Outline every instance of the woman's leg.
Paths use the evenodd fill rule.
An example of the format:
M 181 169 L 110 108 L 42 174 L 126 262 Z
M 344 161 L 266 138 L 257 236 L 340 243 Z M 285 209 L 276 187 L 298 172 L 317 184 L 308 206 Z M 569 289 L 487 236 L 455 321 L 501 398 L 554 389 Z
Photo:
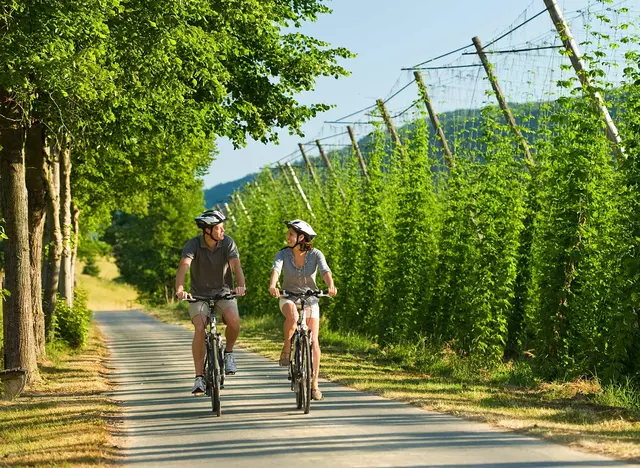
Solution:
M 320 363 L 321 353 L 319 343 L 319 318 L 307 318 L 307 325 L 312 333 L 313 340 L 312 344 L 313 364 L 313 373 L 312 388 L 318 388 L 318 380 Z
M 288 357 L 290 352 L 291 338 L 294 332 L 299 315 L 296 307 L 294 303 L 290 301 L 286 301 L 281 305 L 281 310 L 285 318 L 283 326 L 283 335 L 284 339 L 283 344 L 282 355 L 286 355 Z

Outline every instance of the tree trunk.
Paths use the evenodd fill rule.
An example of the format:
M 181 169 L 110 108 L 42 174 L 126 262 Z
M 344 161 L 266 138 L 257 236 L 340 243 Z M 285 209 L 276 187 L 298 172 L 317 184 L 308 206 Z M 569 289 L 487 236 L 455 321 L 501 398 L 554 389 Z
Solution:
M 78 207 L 72 201 L 73 225 L 73 238 L 71 258 L 71 273 L 70 275 L 72 287 L 72 292 L 75 287 L 76 275 L 76 267 L 77 255 L 79 239 L 79 221 L 80 211 Z
M 59 283 L 62 247 L 62 235 L 60 222 L 60 149 L 56 146 L 52 146 L 50 152 L 49 169 L 47 172 L 48 213 L 47 218 L 49 222 L 51 243 L 48 250 L 47 267 L 46 269 L 47 273 L 45 284 L 44 296 L 45 324 L 47 341 L 53 341 L 55 329 L 55 312 L 56 300 Z
M 60 194 L 62 241 L 62 254 L 59 285 L 58 292 L 65 300 L 69 307 L 73 307 L 73 288 L 71 275 L 72 271 L 71 266 L 72 249 L 71 242 L 71 229 L 72 225 L 71 210 L 71 189 L 70 182 L 71 164 L 69 142 L 64 140 L 60 153 L 61 158 L 60 169 Z
M 7 318 L 5 314 L 6 307 L 4 291 L 6 287 L 4 279 L 5 279 L 5 273 L 4 269 L 0 269 L 0 313 L 2 313 L 2 321 L 3 325 L 2 336 L 7 336 L 8 332 L 7 327 Z M 2 363 L 6 362 L 4 353 L 2 357 Z
M 47 186 L 48 182 L 50 166 L 49 157 L 45 169 L 45 183 L 46 195 L 45 199 L 46 205 L 46 212 L 43 236 L 43 259 L 41 271 L 42 285 L 43 291 L 46 290 L 48 277 L 49 256 L 52 242 L 53 240 L 53 233 L 51 209 L 51 204 L 49 198 L 48 190 Z M 44 303 L 44 296 L 43 299 L 43 306 L 46 310 Z
M 34 324 L 34 343 L 38 358 L 46 358 L 45 341 L 45 323 L 42 302 L 42 249 L 43 233 L 46 211 L 45 163 L 47 159 L 45 153 L 45 136 L 44 127 L 38 123 L 32 125 L 28 131 L 25 150 L 26 172 L 26 183 L 28 194 L 29 220 L 29 231 L 31 282 L 31 296 Z
M 0 199 L 2 210 L 6 223 L 6 234 L 9 238 L 4 242 L 5 258 L 5 274 L 6 288 L 10 293 L 5 302 L 4 319 L 6 324 L 5 345 L 5 369 L 21 368 L 27 371 L 27 382 L 37 379 L 37 364 L 34 342 L 31 291 L 28 206 L 25 173 L 24 149 L 25 129 L 22 123 L 23 116 L 20 106 L 12 99 L 12 95 L 4 89 L 0 89 L 0 157 Z

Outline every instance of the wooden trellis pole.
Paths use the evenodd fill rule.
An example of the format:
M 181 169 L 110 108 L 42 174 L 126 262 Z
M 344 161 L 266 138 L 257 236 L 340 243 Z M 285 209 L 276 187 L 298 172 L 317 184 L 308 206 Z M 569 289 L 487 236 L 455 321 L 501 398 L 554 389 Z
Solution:
M 235 193 L 235 197 L 237 201 L 238 204 L 250 223 L 252 222 L 251 218 L 241 198 L 239 193 Z
M 414 76 L 420 92 L 427 109 L 432 125 L 437 136 L 441 143 L 446 163 L 450 170 L 454 169 L 455 165 L 455 161 L 452 153 L 450 149 L 437 115 L 434 109 L 421 73 L 418 71 L 414 71 Z
M 369 179 L 366 164 L 362 155 L 352 127 L 348 125 L 347 127 L 353 147 L 355 151 L 361 167 L 364 178 L 368 181 Z
M 284 168 L 281 164 L 282 163 L 278 162 L 278 167 L 280 172 L 284 177 L 286 181 L 286 183 L 290 190 L 293 197 L 294 196 L 295 198 L 296 194 L 295 189 L 294 190 L 293 184 Z
M 316 144 L 319 150 L 321 156 L 329 173 L 334 180 L 336 184 L 341 197 L 344 200 L 346 200 L 346 196 L 336 175 L 334 171 L 331 163 L 328 157 L 325 152 L 323 147 L 320 142 L 320 140 L 315 140 Z
M 261 199 L 268 211 L 272 211 L 269 204 L 268 203 L 257 181 L 253 181 L 253 187 L 255 190 L 259 195 Z M 251 188 L 251 184 L 247 183 L 247 187 Z
M 307 208 L 312 217 L 315 218 L 315 214 L 313 212 L 309 202 L 301 186 L 293 168 L 289 162 L 287 162 L 286 165 L 288 167 L 291 176 L 295 184 L 301 197 Z
M 478 55 L 486 72 L 492 87 L 496 95 L 499 105 L 502 110 L 506 120 L 518 142 L 525 156 L 525 162 L 531 167 L 535 166 L 528 144 L 517 125 L 515 119 L 500 87 L 497 78 L 493 72 L 493 68 L 484 51 L 480 40 L 477 36 L 472 38 L 472 41 L 475 46 Z
M 387 110 L 384 102 L 381 98 L 376 101 L 379 110 L 390 134 L 395 148 L 398 150 L 403 157 L 406 155 L 396 128 Z
M 233 224 L 237 224 L 237 223 L 236 219 L 231 210 L 227 202 L 224 202 L 224 205 L 227 216 L 227 218 L 229 218 L 232 220 Z
M 587 69 L 578 46 L 573 37 L 571 31 L 562 14 L 561 10 L 558 6 L 556 0 L 543 0 L 567 52 L 572 65 L 584 89 L 591 99 L 595 108 L 601 113 L 606 125 L 606 132 L 609 139 L 613 144 L 614 153 L 618 162 L 626 158 L 618 130 L 600 93 L 594 89 Z
M 330 206 L 324 195 L 322 190 L 322 186 L 319 180 L 316 175 L 310 160 L 307 155 L 303 145 L 299 142 L 299 148 L 308 169 L 311 175 L 312 179 L 319 190 L 320 196 L 328 212 L 331 210 Z

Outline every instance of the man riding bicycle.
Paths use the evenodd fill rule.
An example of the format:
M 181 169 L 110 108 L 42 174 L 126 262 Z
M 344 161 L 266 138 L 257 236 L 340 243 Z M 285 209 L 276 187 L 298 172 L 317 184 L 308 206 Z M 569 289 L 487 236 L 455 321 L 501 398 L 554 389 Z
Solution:
M 233 286 L 232 269 L 237 281 L 236 295 L 241 296 L 245 294 L 245 281 L 236 244 L 230 237 L 225 235 L 224 224 L 226 217 L 220 211 L 208 210 L 195 218 L 196 225 L 202 230 L 202 234 L 191 239 L 185 244 L 176 275 L 176 296 L 182 301 L 191 294 L 198 297 L 209 297 L 230 292 Z M 205 352 L 205 328 L 209 316 L 217 310 L 211 311 L 206 301 L 189 303 L 189 312 L 194 328 L 192 351 L 196 376 L 192 392 L 194 394 L 206 392 L 203 375 Z M 237 370 L 233 349 L 240 332 L 240 322 L 236 299 L 217 301 L 215 307 L 221 314 L 223 321 L 226 325 L 225 337 L 226 349 L 224 357 L 226 374 L 235 374 Z M 187 270 L 191 271 L 191 289 L 189 294 L 184 289 L 184 283 Z

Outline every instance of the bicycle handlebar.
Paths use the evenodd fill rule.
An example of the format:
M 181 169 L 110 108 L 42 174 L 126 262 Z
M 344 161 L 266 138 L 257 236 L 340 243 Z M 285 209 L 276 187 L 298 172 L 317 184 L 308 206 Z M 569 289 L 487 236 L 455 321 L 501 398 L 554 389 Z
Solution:
M 326 290 L 308 290 L 304 293 L 297 293 L 299 294 L 289 292 L 285 290 L 280 290 L 280 296 L 293 297 L 301 298 L 316 297 L 330 297 Z
M 192 303 L 200 301 L 208 301 L 215 300 L 213 301 L 222 300 L 232 300 L 238 296 L 233 292 L 232 293 L 222 294 L 217 294 L 213 296 L 206 297 L 200 296 L 190 296 L 185 299 L 185 301 Z

